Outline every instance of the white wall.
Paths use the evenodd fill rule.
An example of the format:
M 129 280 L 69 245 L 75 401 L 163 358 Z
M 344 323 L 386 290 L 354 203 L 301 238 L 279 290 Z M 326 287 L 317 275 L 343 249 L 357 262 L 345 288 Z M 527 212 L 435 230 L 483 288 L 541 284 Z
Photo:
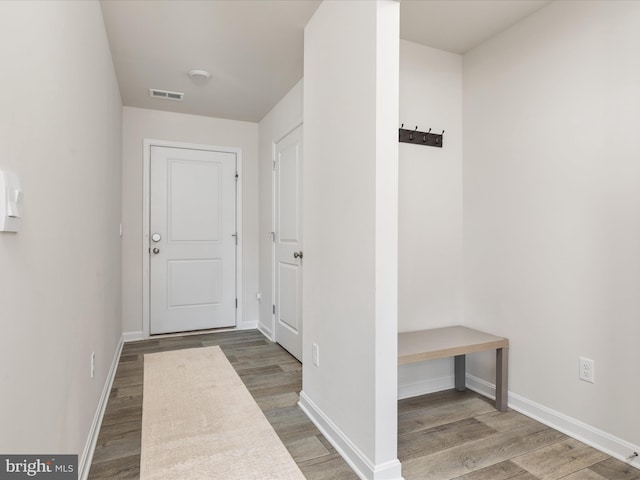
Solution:
M 273 229 L 273 170 L 272 165 L 274 144 L 302 122 L 303 83 L 301 79 L 259 123 L 259 215 L 260 219 L 259 230 L 259 247 L 260 251 L 259 282 L 262 298 L 259 313 L 259 327 L 268 337 L 273 339 L 274 329 L 272 310 L 273 298 L 273 242 L 270 233 Z
M 258 287 L 258 124 L 252 123 L 129 107 L 124 107 L 122 133 L 123 204 L 122 215 L 124 232 L 123 241 L 123 279 L 122 284 L 123 306 L 123 323 L 125 332 L 143 332 L 142 315 L 143 303 L 142 284 L 143 226 L 143 140 L 150 139 L 219 146 L 237 147 L 242 149 L 242 188 L 243 244 L 242 272 L 243 278 L 242 297 L 243 323 L 256 325 L 258 318 L 258 303 L 256 297 Z
M 0 167 L 19 174 L 24 193 L 24 216 L 19 234 L 0 233 L 0 321 L 3 341 L 0 350 L 0 426 L 0 451 L 4 453 L 65 453 L 82 455 L 96 410 L 121 334 L 121 243 L 119 232 L 121 205 L 121 102 L 99 4 L 92 2 L 0 2 L 0 60 L 4 93 L 0 98 Z M 96 352 L 96 375 L 90 379 L 90 352 Z
M 407 128 L 440 133 L 445 130 L 443 149 L 403 143 L 399 143 L 399 240 L 398 331 L 410 331 L 464 323 L 462 310 L 462 56 L 406 41 L 400 40 L 400 121 Z M 444 359 L 399 367 L 400 396 L 403 397 L 453 387 L 453 359 Z
M 511 338 L 510 389 L 513 393 L 640 446 L 640 417 L 635 400 L 640 394 L 637 368 L 640 363 L 640 147 L 637 136 L 640 123 L 640 2 L 580 2 L 555 2 L 464 56 L 464 248 L 466 276 L 465 316 L 469 325 Z M 491 356 L 482 356 L 469 364 L 471 374 L 493 382 Z M 595 385 L 578 380 L 578 357 L 582 355 L 595 360 Z
M 397 404 L 397 154 L 399 3 L 392 1 L 370 2 L 323 2 L 305 28 L 304 103 L 304 215 L 303 234 L 305 245 L 303 292 L 305 332 L 303 338 L 303 389 L 301 403 L 353 466 L 366 478 L 399 478 L 400 470 L 396 454 L 397 430 L 396 420 Z M 320 365 L 312 364 L 312 347 L 314 343 L 320 347 Z

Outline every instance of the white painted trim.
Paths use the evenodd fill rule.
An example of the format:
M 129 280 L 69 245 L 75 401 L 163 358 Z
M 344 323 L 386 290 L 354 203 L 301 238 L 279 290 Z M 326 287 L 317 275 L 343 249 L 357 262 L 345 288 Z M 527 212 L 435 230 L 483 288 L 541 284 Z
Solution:
M 454 388 L 455 384 L 453 375 L 438 377 L 433 378 L 399 382 L 398 389 L 398 399 L 400 400 L 413 397 L 437 392 L 449 389 Z
M 249 321 L 243 322 L 236 327 L 235 330 L 258 330 L 259 325 L 257 320 L 253 320 L 255 321 Z
M 243 193 L 243 185 L 244 179 L 243 172 L 242 151 L 239 147 L 234 149 L 227 149 L 227 151 L 234 151 L 237 156 L 237 162 L 236 167 L 239 178 L 236 184 L 236 230 L 238 237 L 236 255 L 236 297 L 238 301 L 236 316 L 236 328 L 241 329 L 246 329 L 252 327 L 246 327 L 244 323 L 243 306 L 243 245 L 244 241 L 243 230 L 243 207 L 242 203 Z
M 142 331 L 134 331 L 132 332 L 123 332 L 123 339 L 124 343 L 132 342 L 135 341 L 144 340 L 144 332 Z
M 402 480 L 401 471 L 401 464 L 397 459 L 383 464 L 376 465 L 354 445 L 348 437 L 325 415 L 303 391 L 301 391 L 298 405 L 360 478 L 364 480 Z
M 238 243 L 236 265 L 236 296 L 238 300 L 238 306 L 236 314 L 236 329 L 241 330 L 255 327 L 245 326 L 243 320 L 243 295 L 242 289 L 243 283 L 242 279 L 243 265 L 243 222 L 242 187 L 243 183 L 242 164 L 242 152 L 240 148 L 187 143 L 144 138 L 143 143 L 143 231 L 142 245 L 143 307 L 142 317 L 143 329 L 143 339 L 150 338 L 150 318 L 149 255 L 149 245 L 150 201 L 150 150 L 151 146 L 169 147 L 200 150 L 232 153 L 236 154 L 237 161 L 236 166 L 239 177 L 237 184 L 236 197 L 236 228 L 238 235 Z M 247 325 L 253 325 L 252 321 Z
M 271 301 L 272 307 L 270 317 L 270 329 L 271 333 L 270 338 L 272 342 L 276 342 L 276 316 L 273 308 L 276 304 L 276 244 L 274 234 L 272 233 L 271 236 Z M 274 163 L 276 160 L 276 142 L 272 140 L 271 145 L 271 170 L 272 174 L 271 205 L 271 212 L 272 216 L 271 227 L 271 232 L 276 231 L 276 215 L 275 211 L 276 199 L 276 170 L 274 167 Z
M 267 329 L 263 323 L 258 323 L 257 328 L 258 331 L 263 334 L 266 338 L 272 342 L 274 342 L 275 341 L 273 337 L 271 332 Z
M 640 468 L 640 460 L 636 457 L 635 461 L 627 462 L 626 457 L 632 453 L 640 451 L 640 447 L 580 421 L 510 391 L 508 397 L 508 407 L 580 441 L 636 468 Z M 472 375 L 466 374 L 466 383 L 468 388 L 491 399 L 495 399 L 495 385 Z
M 112 361 L 92 423 L 84 450 L 79 462 L 79 480 L 86 480 L 88 477 L 99 433 L 117 369 L 121 353 L 124 343 L 124 336 L 121 336 L 115 351 Z

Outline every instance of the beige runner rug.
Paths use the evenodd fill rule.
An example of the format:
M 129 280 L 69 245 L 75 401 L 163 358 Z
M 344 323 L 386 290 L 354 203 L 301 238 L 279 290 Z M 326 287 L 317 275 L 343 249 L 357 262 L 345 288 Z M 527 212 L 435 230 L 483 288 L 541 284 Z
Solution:
M 247 389 L 219 347 L 215 346 L 150 354 L 144 356 L 144 378 L 141 459 L 141 480 L 181 480 L 198 479 L 243 480 L 304 480 L 303 475 Z

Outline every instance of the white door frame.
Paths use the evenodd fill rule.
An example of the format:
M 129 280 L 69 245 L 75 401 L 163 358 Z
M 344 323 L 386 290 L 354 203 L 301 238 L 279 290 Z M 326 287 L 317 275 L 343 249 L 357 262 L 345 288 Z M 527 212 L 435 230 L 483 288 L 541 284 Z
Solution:
M 276 172 L 275 168 L 277 144 L 298 128 L 303 125 L 303 120 L 299 119 L 292 127 L 286 130 L 286 132 L 271 142 L 272 157 L 272 196 L 271 203 L 272 209 L 271 232 L 274 232 L 276 228 Z M 276 253 L 276 248 L 275 239 L 272 234 L 271 251 L 271 302 L 272 306 L 276 304 Z M 276 342 L 276 315 L 271 308 L 271 341 Z
M 236 316 L 236 327 L 228 330 L 242 329 L 242 309 L 242 247 L 243 243 L 242 224 L 242 152 L 240 148 L 226 147 L 151 139 L 143 139 L 143 216 L 142 247 L 143 307 L 142 318 L 144 339 L 150 338 L 150 264 L 149 253 L 150 243 L 149 239 L 150 211 L 150 154 L 152 146 L 167 147 L 232 153 L 236 154 L 237 170 L 239 177 L 236 192 L 236 221 L 238 237 L 238 244 L 236 254 L 236 294 L 238 301 Z

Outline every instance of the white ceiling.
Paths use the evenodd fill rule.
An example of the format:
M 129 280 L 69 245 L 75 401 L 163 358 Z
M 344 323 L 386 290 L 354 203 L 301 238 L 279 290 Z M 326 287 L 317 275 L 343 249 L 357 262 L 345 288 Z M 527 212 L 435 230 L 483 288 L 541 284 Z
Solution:
M 295 84 L 302 76 L 303 64 L 303 29 L 321 1 L 255 0 L 229 1 L 210 1 L 102 0 L 102 9 L 123 103 L 131 106 L 258 122 Z M 186 93 L 182 102 L 151 98 L 148 93 L 150 88 Z M 188 77 L 187 72 L 192 69 L 203 69 L 212 73 L 212 78 L 201 86 Z
M 316 0 L 102 0 L 101 4 L 106 28 L 124 105 L 256 122 L 262 119 L 303 75 L 303 35 L 304 27 L 321 2 Z M 455 53 L 463 53 L 549 3 L 551 0 L 404 0 L 401 4 L 401 38 Z M 185 92 L 184 102 L 177 102 L 149 97 L 149 88 Z M 212 78 L 205 82 L 194 82 L 186 73 L 192 69 L 203 69 L 211 72 Z
M 549 4 L 552 0 L 404 0 L 401 4 L 401 38 L 454 53 L 462 54 L 509 27 L 536 11 Z

